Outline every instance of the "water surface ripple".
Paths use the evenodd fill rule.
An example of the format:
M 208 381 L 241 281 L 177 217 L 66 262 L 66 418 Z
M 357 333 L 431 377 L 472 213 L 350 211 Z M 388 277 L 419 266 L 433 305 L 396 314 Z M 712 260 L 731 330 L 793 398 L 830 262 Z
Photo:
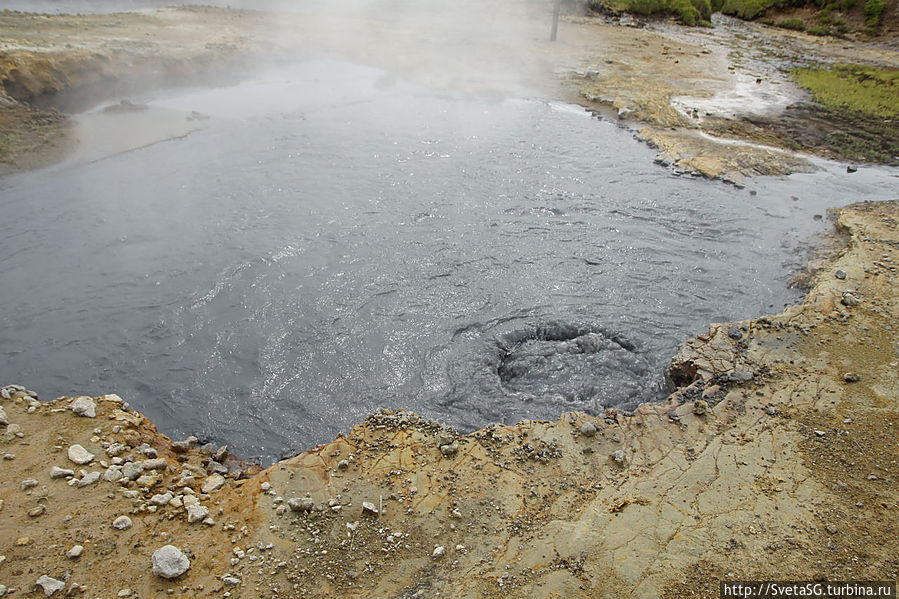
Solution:
M 213 118 L 208 130 L 87 164 L 70 164 L 0 180 L 0 208 L 5 233 L 0 238 L 0 381 L 25 383 L 46 398 L 65 394 L 118 392 L 174 438 L 194 434 L 268 460 L 330 439 L 379 407 L 409 408 L 464 429 L 496 421 L 556 417 L 563 411 L 625 406 L 660 397 L 663 368 L 679 343 L 712 323 L 777 311 L 799 296 L 786 288 L 799 241 L 823 226 L 812 217 L 835 205 L 894 196 L 895 177 L 886 170 L 864 169 L 851 177 L 835 168 L 782 180 L 760 179 L 747 189 L 676 175 L 652 163 L 653 153 L 626 132 L 570 106 L 535 100 L 497 100 L 444 96 L 400 84 L 384 85 L 379 71 L 335 62 L 313 61 L 239 86 L 142 98 L 157 106 L 204 112 Z

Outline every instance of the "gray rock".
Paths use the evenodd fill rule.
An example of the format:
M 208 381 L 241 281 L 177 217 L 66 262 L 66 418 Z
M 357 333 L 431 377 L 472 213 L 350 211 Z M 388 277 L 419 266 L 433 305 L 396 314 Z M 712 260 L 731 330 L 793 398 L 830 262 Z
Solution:
M 114 442 L 106 449 L 106 453 L 111 457 L 116 457 L 127 451 L 128 448 L 124 445 L 120 443 Z
M 70 469 L 64 469 L 56 466 L 52 466 L 50 473 L 50 478 L 53 479 L 63 478 L 74 475 L 74 471 Z
M 840 280 L 844 280 L 847 278 L 847 274 L 844 270 L 840 269 L 835 272 L 835 277 Z
M 379 516 L 380 514 L 379 510 L 373 503 L 369 502 L 362 502 L 362 511 L 363 515 L 370 515 Z
M 190 567 L 190 562 L 186 555 L 176 547 L 171 545 L 167 545 L 153 552 L 152 558 L 153 572 L 156 576 L 168 579 L 173 579 L 178 577 L 185 573 Z
M 141 462 L 144 471 L 151 470 L 164 470 L 169 466 L 165 458 L 155 458 L 151 459 L 145 460 Z
M 241 579 L 231 576 L 225 576 L 222 578 L 222 582 L 227 585 L 231 585 L 233 586 L 241 584 Z
M 754 373 L 750 371 L 735 371 L 727 374 L 725 378 L 727 382 L 738 383 L 747 382 L 753 379 Z
M 849 382 L 857 382 L 861 379 L 860 375 L 850 372 L 846 372 L 843 376 L 844 381 Z
M 302 511 L 306 512 L 311 511 L 314 507 L 314 501 L 310 498 L 291 498 L 287 501 L 289 508 L 293 511 L 298 512 Z
M 613 452 L 610 456 L 611 459 L 617 466 L 622 468 L 626 466 L 627 464 L 626 456 L 624 451 L 619 449 Z
M 743 334 L 741 330 L 739 325 L 734 324 L 729 328 L 728 333 L 729 337 L 735 340 L 739 340 L 743 338 Z
M 76 444 L 69 447 L 68 452 L 68 456 L 69 460 L 76 464 L 81 465 L 88 464 L 93 460 L 95 456 L 89 452 L 82 446 L 80 444 Z
M 24 491 L 38 486 L 39 482 L 35 479 L 29 478 L 22 481 L 20 485 L 20 489 Z
M 50 577 L 46 575 L 42 575 L 36 582 L 36 586 L 40 586 L 44 592 L 46 596 L 50 597 L 55 593 L 64 589 L 65 587 L 65 582 Z
M 225 475 L 229 472 L 228 468 L 222 464 L 214 460 L 210 460 L 207 465 L 207 470 L 213 473 Z
M 207 507 L 196 504 L 187 506 L 186 509 L 188 515 L 187 518 L 189 523 L 193 523 L 204 520 L 209 514 L 209 510 Z
M 82 554 L 84 550 L 83 546 L 79 545 L 76 545 L 66 552 L 66 557 L 70 559 L 75 559 L 79 558 Z
M 202 486 L 200 490 L 204 493 L 210 493 L 215 491 L 221 488 L 226 483 L 225 479 L 222 475 L 218 474 L 214 474 L 208 477 L 207 477 Z
M 849 291 L 843 291 L 842 296 L 841 303 L 847 307 L 853 307 L 857 306 L 861 301 Z
M 104 480 L 108 482 L 116 482 L 120 480 L 124 477 L 123 472 L 121 466 L 113 465 L 108 468 L 105 472 L 103 476 Z
M 69 409 L 77 415 L 84 417 L 92 418 L 96 418 L 96 403 L 89 397 L 85 396 L 81 396 L 77 398 L 70 404 Z
M 158 457 L 158 453 L 156 449 L 152 447 L 148 444 L 144 443 L 137 448 L 137 451 L 141 454 L 149 458 L 153 459 Z
M 113 527 L 118 530 L 126 530 L 131 528 L 133 523 L 131 519 L 127 516 L 122 515 L 115 519 L 112 524 Z
M 197 444 L 198 440 L 195 436 L 189 436 L 188 438 L 182 441 L 172 442 L 172 448 L 174 452 L 180 453 L 184 453 L 190 450 Z
M 449 444 L 445 444 L 440 446 L 440 450 L 442 454 L 446 457 L 452 457 L 456 455 L 459 447 L 457 443 L 453 443 Z
M 591 422 L 586 422 L 580 426 L 580 434 L 587 437 L 594 437 L 597 431 L 597 427 Z
M 216 462 L 223 463 L 227 457 L 228 453 L 228 446 L 226 445 L 220 447 L 214 454 L 212 457 Z
M 171 492 L 167 492 L 163 494 L 158 494 L 151 497 L 149 501 L 151 505 L 162 506 L 166 505 L 172 500 L 174 496 Z
M 131 480 L 135 480 L 142 474 L 144 470 L 144 466 L 142 462 L 130 462 L 123 465 L 123 469 L 122 470 L 124 478 Z
M 4 425 L 5 426 L 9 424 L 8 416 L 2 407 L 0 407 L 0 425 Z
M 79 488 L 81 488 L 98 482 L 101 476 L 100 472 L 95 471 L 85 475 L 80 479 L 76 485 Z

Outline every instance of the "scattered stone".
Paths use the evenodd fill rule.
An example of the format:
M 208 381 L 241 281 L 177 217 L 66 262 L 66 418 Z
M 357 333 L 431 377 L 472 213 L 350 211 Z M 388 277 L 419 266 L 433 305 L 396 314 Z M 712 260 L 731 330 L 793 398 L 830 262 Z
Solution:
M 117 596 L 121 598 L 125 598 L 129 597 L 133 595 L 133 591 L 130 589 L 126 588 L 118 591 Z
M 627 464 L 625 452 L 620 449 L 613 452 L 610 456 L 611 460 L 620 468 L 624 468 Z
M 708 405 L 706 401 L 702 400 L 696 400 L 693 404 L 693 410 L 692 410 L 694 414 L 700 416 L 706 414 L 708 409 Z
M 164 470 L 169 466 L 165 458 L 154 458 L 146 460 L 140 463 L 142 464 L 144 471 L 151 470 Z
M 35 479 L 29 478 L 22 481 L 20 485 L 20 489 L 24 491 L 35 487 L 40 483 Z
M 188 514 L 187 518 L 189 523 L 193 523 L 204 520 L 209 514 L 209 509 L 204 506 L 195 504 L 186 507 L 187 513 Z
M 732 324 L 728 331 L 728 335 L 731 339 L 738 340 L 743 339 L 743 334 L 738 324 Z
M 96 405 L 90 397 L 85 396 L 81 396 L 77 398 L 70 404 L 69 409 L 74 413 L 79 416 L 91 418 L 96 418 Z
M 148 489 L 155 486 L 159 481 L 158 475 L 144 474 L 138 478 L 135 482 L 138 487 L 144 488 Z
M 17 458 L 15 454 L 7 453 L 3 455 L 3 459 L 6 460 L 11 461 Z
M 740 383 L 747 382 L 753 379 L 754 373 L 750 371 L 735 371 L 727 374 L 725 378 L 727 382 L 736 383 Z
M 218 490 L 224 485 L 226 481 L 224 477 L 220 474 L 214 474 L 208 477 L 207 477 L 202 486 L 200 490 L 204 493 L 210 493 Z
M 220 463 L 224 463 L 227 457 L 228 453 L 228 446 L 226 445 L 220 447 L 213 455 L 213 460 Z
M 443 456 L 448 457 L 452 457 L 456 455 L 458 451 L 458 444 L 454 442 L 455 443 L 441 445 L 440 450 Z
M 190 567 L 190 562 L 186 555 L 176 547 L 171 545 L 167 545 L 153 552 L 152 559 L 153 571 L 154 575 L 169 579 L 173 579 L 178 577 L 185 573 Z
M 109 446 L 106 450 L 107 455 L 111 457 L 116 457 L 126 452 L 128 448 L 124 445 L 120 443 L 114 442 Z
M 80 557 L 84 551 L 84 547 L 80 545 L 76 545 L 69 549 L 66 554 L 66 557 L 70 559 L 76 559 Z
M 776 408 L 772 405 L 768 405 L 766 409 L 768 415 L 776 415 Z
M 844 280 L 847 278 L 847 274 L 844 270 L 840 269 L 838 269 L 835 273 L 835 277 L 840 280 Z
M 347 459 L 343 459 L 338 462 L 337 466 L 338 470 L 345 470 L 349 467 L 349 463 Z
M 855 173 L 858 171 L 858 167 L 854 165 L 847 165 L 846 170 L 846 172 L 850 174 Z
M 116 482 L 124 478 L 122 466 L 112 465 L 104 472 L 103 478 L 108 482 Z
M 100 472 L 95 471 L 85 475 L 77 482 L 76 487 L 81 488 L 98 482 L 101 476 Z
M 370 515 L 379 516 L 380 514 L 379 510 L 373 503 L 369 502 L 362 502 L 362 511 L 363 515 Z
M 78 465 L 84 465 L 89 463 L 93 460 L 95 456 L 87 451 L 84 447 L 79 444 L 76 444 L 69 447 L 68 452 L 68 456 L 69 460 Z
M 261 490 L 264 491 L 268 491 L 272 488 L 270 482 L 266 481 L 260 485 Z
M 112 524 L 113 527 L 118 530 L 126 530 L 132 528 L 132 520 L 127 516 L 122 515 L 115 519 Z
M 591 422 L 586 422 L 580 426 L 580 434 L 587 437 L 593 437 L 597 432 L 597 427 Z
M 857 306 L 861 301 L 849 291 L 843 291 L 842 296 L 841 303 L 847 307 L 853 307 Z
M 30 537 L 26 536 L 24 536 L 16 539 L 15 543 L 15 546 L 25 546 L 30 545 L 33 541 Z
M 838 530 L 837 526 L 831 523 L 827 523 L 825 527 L 828 533 L 833 534 L 837 534 Z
M 301 511 L 306 512 L 311 511 L 314 507 L 314 501 L 310 498 L 290 498 L 287 503 L 290 509 L 295 512 L 299 512 Z
M 50 577 L 46 575 L 42 575 L 36 582 L 35 585 L 41 587 L 47 597 L 51 596 L 55 593 L 64 589 L 65 587 L 65 582 Z
M 154 459 L 158 457 L 158 453 L 157 450 L 146 443 L 144 443 L 136 449 L 141 454 L 149 458 Z
M 151 497 L 149 501 L 150 505 L 160 506 L 164 506 L 168 504 L 172 500 L 174 496 L 171 492 L 167 492 L 163 494 L 157 494 Z
M 432 554 L 432 558 L 437 559 L 438 559 L 444 556 L 446 552 L 446 548 L 443 546 L 436 546 L 433 551 Z
M 241 584 L 241 579 L 231 576 L 225 576 L 221 579 L 224 584 L 233 586 Z
M 46 510 L 46 506 L 44 504 L 40 504 L 28 511 L 28 516 L 32 518 L 36 518 L 44 514 Z
M 0 408 L 0 425 L 1 425 L 5 426 L 9 424 L 8 417 L 3 408 L 1 406 Z
M 144 467 L 142 462 L 129 462 L 124 464 L 122 469 L 123 477 L 129 480 L 135 480 L 144 472 Z
M 860 381 L 860 375 L 850 372 L 846 372 L 843 376 L 844 381 L 849 382 L 856 382 Z
M 64 477 L 74 476 L 74 471 L 70 469 L 65 469 L 55 466 L 51 468 L 50 475 L 50 479 L 66 478 Z
M 188 438 L 182 441 L 172 442 L 172 449 L 177 453 L 184 453 L 190 450 L 196 445 L 198 441 L 197 437 L 193 436 L 189 436 Z

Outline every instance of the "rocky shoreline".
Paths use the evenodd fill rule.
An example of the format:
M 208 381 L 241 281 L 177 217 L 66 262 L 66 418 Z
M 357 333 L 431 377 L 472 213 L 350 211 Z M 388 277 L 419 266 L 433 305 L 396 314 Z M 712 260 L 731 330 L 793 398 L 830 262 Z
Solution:
M 563 414 L 557 422 L 525 421 L 512 426 L 495 425 L 464 435 L 408 412 L 378 411 L 337 439 L 261 470 L 249 468 L 223 447 L 197 446 L 196 438 L 174 443 L 115 395 L 39 401 L 23 387 L 7 386 L 0 391 L 0 421 L 3 425 L 0 494 L 0 581 L 4 595 L 119 597 L 479 597 L 502 594 L 514 597 L 718 597 L 718 579 L 896 580 L 899 573 L 899 485 L 896 429 L 899 425 L 899 296 L 895 282 L 899 265 L 899 202 L 857 204 L 840 210 L 835 220 L 847 243 L 815 276 L 805 301 L 777 315 L 718 325 L 682 345 L 668 372 L 677 389 L 665 402 L 641 405 L 633 414 Z

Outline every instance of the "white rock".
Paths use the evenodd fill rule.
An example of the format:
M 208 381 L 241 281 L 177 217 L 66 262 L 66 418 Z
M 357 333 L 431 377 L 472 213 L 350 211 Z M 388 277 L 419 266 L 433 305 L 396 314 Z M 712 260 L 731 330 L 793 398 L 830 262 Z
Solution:
M 238 585 L 242 582 L 239 578 L 231 576 L 225 576 L 222 578 L 222 582 L 227 585 Z
M 168 464 L 165 458 L 154 458 L 152 459 L 144 460 L 142 464 L 145 471 L 152 470 L 164 470 L 167 468 Z
M 126 530 L 132 527 L 132 520 L 128 516 L 120 516 L 113 521 L 112 526 L 118 530 Z
M 100 401 L 107 401 L 117 403 L 123 403 L 122 398 L 116 394 L 107 394 L 101 397 L 100 396 Z
M 108 482 L 117 482 L 123 478 L 122 466 L 112 465 L 105 472 L 103 476 L 104 480 Z
M 55 579 L 45 575 L 43 575 L 39 578 L 38 578 L 35 584 L 43 589 L 46 596 L 51 596 L 56 592 L 65 589 L 65 582 Z
M 185 507 L 188 507 L 194 505 L 199 505 L 200 501 L 196 496 L 192 495 L 185 495 L 182 500 Z
M 81 488 L 89 485 L 98 482 L 102 473 L 94 471 L 82 477 L 77 483 L 77 487 Z
M 362 502 L 362 513 L 365 514 L 375 515 L 379 515 L 380 513 L 377 507 L 373 503 L 369 502 Z
M 190 562 L 186 555 L 177 547 L 170 545 L 166 545 L 153 553 L 152 558 L 153 571 L 154 575 L 169 579 L 176 578 L 186 572 L 190 567 Z
M 446 552 L 446 548 L 443 546 L 436 546 L 432 553 L 432 557 L 436 559 L 440 558 L 444 556 Z
M 1 406 L 0 408 L 0 425 L 4 425 L 4 426 L 9 424 L 8 417 L 3 408 Z
M 270 482 L 266 481 L 261 484 L 260 487 L 262 491 L 267 491 L 272 488 Z
M 207 507 L 200 505 L 191 505 L 186 508 L 188 516 L 187 518 L 189 523 L 193 523 L 204 520 L 209 514 L 209 510 Z
M 63 478 L 74 475 L 74 471 L 70 469 L 65 469 L 55 466 L 51 468 L 50 475 L 51 479 Z
M 27 479 L 23 480 L 20 486 L 21 490 L 25 491 L 34 487 L 38 486 L 39 482 L 31 477 Z
M 225 484 L 225 479 L 222 475 L 218 474 L 214 474 L 208 477 L 207 477 L 203 484 L 201 489 L 203 493 L 210 493 L 219 489 Z
M 127 447 L 120 443 L 114 442 L 106 449 L 106 453 L 111 457 L 116 457 L 127 451 Z
M 75 545 L 66 553 L 66 557 L 70 559 L 75 559 L 81 556 L 84 550 L 83 546 L 79 545 Z
M 132 481 L 137 479 L 144 471 L 144 467 L 142 462 L 129 462 L 123 465 L 122 471 L 124 478 Z
M 81 396 L 77 398 L 70 404 L 69 409 L 77 415 L 90 418 L 96 418 L 96 405 L 90 397 L 85 396 Z
M 310 498 L 290 498 L 288 501 L 288 505 L 291 510 L 297 512 L 303 511 L 306 512 L 311 511 L 314 507 L 314 501 Z
M 68 458 L 74 463 L 80 465 L 88 464 L 93 460 L 95 456 L 87 451 L 84 447 L 79 444 L 76 444 L 69 447 L 68 452 Z
M 158 494 L 151 497 L 149 501 L 152 505 L 161 506 L 167 505 L 173 498 L 172 493 L 168 492 L 162 494 Z

